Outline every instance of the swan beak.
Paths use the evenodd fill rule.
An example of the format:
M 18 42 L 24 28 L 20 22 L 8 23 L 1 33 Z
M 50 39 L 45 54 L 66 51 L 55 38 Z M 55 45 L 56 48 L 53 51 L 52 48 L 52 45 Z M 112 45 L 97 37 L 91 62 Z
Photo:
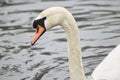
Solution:
M 45 28 L 39 25 L 37 25 L 36 30 L 36 34 L 34 36 L 32 40 L 31 45 L 34 45 L 36 41 L 40 38 L 45 31 L 46 31 Z

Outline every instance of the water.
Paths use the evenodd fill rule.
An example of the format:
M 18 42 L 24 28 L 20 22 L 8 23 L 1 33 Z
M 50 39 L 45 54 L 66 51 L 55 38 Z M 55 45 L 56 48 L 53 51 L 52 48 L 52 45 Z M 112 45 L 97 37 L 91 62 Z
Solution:
M 66 34 L 65 34 L 63 29 L 59 26 L 51 30 L 46 32 L 38 41 L 34 46 L 31 46 L 31 40 L 35 32 L 35 31 L 32 27 L 32 23 L 33 21 L 41 11 L 49 7 L 54 6 L 61 6 L 65 7 L 72 13 L 76 20 L 79 28 L 81 38 L 81 42 L 83 61 L 84 68 L 86 76 L 89 76 L 97 65 L 101 62 L 104 58 L 114 47 L 120 43 L 120 35 L 119 37 L 120 31 L 120 1 L 118 0 L 63 0 L 59 1 L 53 0 L 20 0 L 1 0 L 0 3 L 0 80 L 69 80 L 69 76 L 67 52 Z

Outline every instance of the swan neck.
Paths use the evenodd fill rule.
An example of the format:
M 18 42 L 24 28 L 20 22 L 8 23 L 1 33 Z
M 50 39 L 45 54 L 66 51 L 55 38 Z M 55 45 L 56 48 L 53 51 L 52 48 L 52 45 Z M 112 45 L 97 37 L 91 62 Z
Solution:
M 64 26 L 69 26 L 67 28 L 69 29 L 65 29 L 67 35 L 68 47 L 68 54 L 69 68 L 70 76 L 70 80 L 86 80 L 83 69 L 82 60 L 81 52 L 80 41 L 79 33 L 78 28 L 74 19 L 75 18 L 72 18 L 67 21 L 71 23 L 68 23 Z

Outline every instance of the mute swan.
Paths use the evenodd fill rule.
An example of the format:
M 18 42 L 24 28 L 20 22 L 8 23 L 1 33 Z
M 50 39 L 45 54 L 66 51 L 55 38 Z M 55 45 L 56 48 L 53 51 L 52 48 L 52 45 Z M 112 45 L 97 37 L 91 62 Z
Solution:
M 69 68 L 70 76 L 70 80 L 86 80 L 86 78 L 83 69 L 82 60 L 80 44 L 80 40 L 78 28 L 76 24 L 76 22 L 71 13 L 66 10 L 65 8 L 61 7 L 53 7 L 49 8 L 40 13 L 40 14 L 33 23 L 33 27 L 36 28 L 36 33 L 33 38 L 31 44 L 34 45 L 35 43 L 44 32 L 57 25 L 58 25 L 62 26 L 65 31 L 67 35 L 68 47 L 68 56 Z M 92 74 L 92 76 L 93 80 L 120 80 L 120 49 L 120 45 L 114 49 L 98 66 L 94 71 Z

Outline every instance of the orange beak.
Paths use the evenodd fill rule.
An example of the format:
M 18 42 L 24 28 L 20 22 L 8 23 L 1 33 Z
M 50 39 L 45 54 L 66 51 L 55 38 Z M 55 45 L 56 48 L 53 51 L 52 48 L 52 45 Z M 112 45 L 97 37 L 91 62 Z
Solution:
M 35 43 L 45 31 L 45 28 L 39 25 L 37 25 L 36 29 L 36 33 L 33 38 L 31 44 L 34 45 Z

